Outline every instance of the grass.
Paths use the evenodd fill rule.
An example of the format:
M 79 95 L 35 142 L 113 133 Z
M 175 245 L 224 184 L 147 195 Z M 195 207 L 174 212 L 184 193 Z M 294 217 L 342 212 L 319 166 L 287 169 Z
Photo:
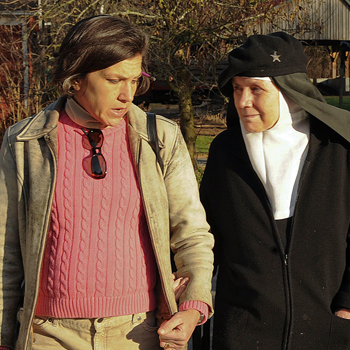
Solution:
M 330 104 L 334 106 L 339 107 L 339 97 L 337 96 L 325 96 L 325 98 L 328 104 Z M 343 96 L 343 104 L 342 108 L 347 110 L 350 111 L 350 96 Z
M 199 135 L 196 140 L 196 146 L 197 156 L 207 156 L 209 149 L 211 143 L 215 136 Z M 203 176 L 204 170 L 205 167 L 197 167 L 199 168 L 195 171 L 198 185 L 200 185 Z
M 196 140 L 196 150 L 198 155 L 204 155 L 208 153 L 209 149 L 211 143 L 214 138 L 214 136 L 199 135 Z
M 198 168 L 195 172 L 197 182 L 198 186 L 199 187 L 201 183 L 203 176 L 204 172 L 204 168 Z

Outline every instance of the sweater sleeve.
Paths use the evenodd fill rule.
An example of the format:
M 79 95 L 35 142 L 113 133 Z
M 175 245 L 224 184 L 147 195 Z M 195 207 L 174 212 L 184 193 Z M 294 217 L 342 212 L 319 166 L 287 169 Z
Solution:
M 187 310 L 192 309 L 196 310 L 200 312 L 200 314 L 204 316 L 202 319 L 202 321 L 197 325 L 201 325 L 203 324 L 207 321 L 209 314 L 209 306 L 205 303 L 204 302 L 191 300 L 192 301 L 187 301 L 183 303 L 179 306 L 179 311 L 183 311 Z

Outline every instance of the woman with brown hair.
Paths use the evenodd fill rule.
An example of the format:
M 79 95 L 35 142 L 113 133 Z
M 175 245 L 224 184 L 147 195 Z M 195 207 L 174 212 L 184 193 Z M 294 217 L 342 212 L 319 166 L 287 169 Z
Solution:
M 134 96 L 146 90 L 149 85 L 146 70 L 148 41 L 145 34 L 125 21 L 109 16 L 97 16 L 80 21 L 69 31 L 60 48 L 55 80 L 63 95 L 40 113 L 8 128 L 0 153 L 0 249 L 1 346 L 19 349 L 107 349 L 181 349 L 185 346 L 196 325 L 205 321 L 211 311 L 212 238 L 199 199 L 195 177 L 185 143 L 176 124 L 160 116 L 156 117 L 157 132 L 162 168 L 150 143 L 146 113 L 132 103 Z M 173 286 L 170 250 L 174 253 L 177 278 L 188 283 L 177 304 Z M 19 332 L 16 336 L 16 315 L 18 311 Z

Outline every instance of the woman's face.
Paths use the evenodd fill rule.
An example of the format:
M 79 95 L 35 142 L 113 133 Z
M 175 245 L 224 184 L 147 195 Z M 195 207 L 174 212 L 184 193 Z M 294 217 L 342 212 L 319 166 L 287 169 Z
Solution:
M 135 94 L 142 71 L 141 69 L 142 59 L 142 55 L 138 55 L 130 59 L 127 59 L 107 68 L 90 73 L 83 79 L 78 80 L 73 86 L 76 92 L 74 96 L 75 100 L 92 116 L 98 121 L 107 126 L 116 126 L 129 110 Z
M 234 101 L 239 117 L 247 132 L 258 133 L 272 128 L 277 122 L 279 118 L 279 89 L 270 81 L 263 80 L 246 77 L 234 77 L 233 79 Z

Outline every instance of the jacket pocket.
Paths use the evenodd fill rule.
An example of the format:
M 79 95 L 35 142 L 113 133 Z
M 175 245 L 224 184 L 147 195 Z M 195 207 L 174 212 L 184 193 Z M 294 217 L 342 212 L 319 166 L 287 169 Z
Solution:
M 350 350 L 350 320 L 341 318 L 335 315 L 332 315 L 330 325 L 330 335 L 327 350 Z
M 155 315 L 156 314 L 152 311 L 145 313 L 145 316 L 142 323 L 141 324 L 146 331 L 151 332 L 156 332 L 158 329 L 157 321 Z
M 55 326 L 53 318 L 37 316 L 34 316 L 32 324 L 34 328 L 39 328 L 44 329 L 49 326 Z

